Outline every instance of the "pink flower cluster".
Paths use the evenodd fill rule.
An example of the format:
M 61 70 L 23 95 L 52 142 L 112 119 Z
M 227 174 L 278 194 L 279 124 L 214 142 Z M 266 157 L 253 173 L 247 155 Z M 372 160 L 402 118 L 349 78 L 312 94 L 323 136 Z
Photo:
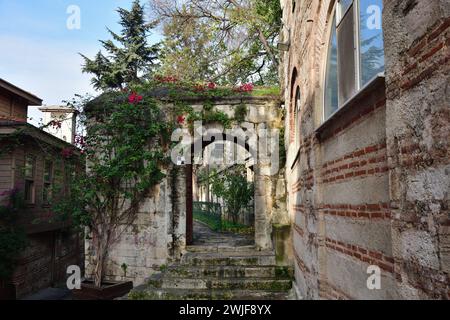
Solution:
M 54 120 L 50 122 L 49 125 L 50 126 L 54 128 L 55 129 L 61 129 L 62 125 L 62 121 L 61 121 Z
M 81 149 L 81 153 L 84 154 L 86 149 L 87 145 L 86 141 L 84 137 L 79 135 L 76 135 L 75 137 L 75 141 L 74 141 L 76 146 Z
M 129 96 L 128 98 L 129 102 L 129 103 L 133 104 L 137 104 L 143 100 L 143 96 L 142 95 L 138 95 L 136 92 L 132 92 Z
M 239 92 L 252 92 L 254 89 L 254 85 L 251 83 L 246 83 L 248 84 L 244 84 L 234 89 L 234 91 Z
M 185 119 L 186 120 L 184 116 L 181 115 L 177 117 L 177 123 L 181 125 L 185 123 Z

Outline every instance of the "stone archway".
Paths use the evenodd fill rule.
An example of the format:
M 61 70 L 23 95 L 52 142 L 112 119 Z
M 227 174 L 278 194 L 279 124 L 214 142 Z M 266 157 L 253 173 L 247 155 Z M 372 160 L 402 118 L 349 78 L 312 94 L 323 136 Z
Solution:
M 272 209 L 275 204 L 274 187 L 279 177 L 280 166 L 275 163 L 279 158 L 279 130 L 282 126 L 283 122 L 280 110 L 280 104 L 277 99 L 265 97 L 247 97 L 239 99 L 225 98 L 214 100 L 212 110 L 223 112 L 233 119 L 235 107 L 245 104 L 247 108 L 247 113 L 240 123 L 234 123 L 231 129 L 226 130 L 218 123 L 204 124 L 206 130 L 216 139 L 197 142 L 193 144 L 200 143 L 202 148 L 215 141 L 236 141 L 248 151 L 255 159 L 253 167 L 255 191 L 254 195 L 255 221 L 255 231 L 254 238 L 256 247 L 261 250 L 272 249 Z M 186 195 L 185 199 L 186 209 L 186 245 L 192 244 L 193 236 L 193 219 L 192 174 L 193 168 L 192 164 L 185 164 L 185 184 Z M 256 134 L 254 142 L 240 141 L 240 137 L 225 133 L 239 130 L 242 125 L 247 131 L 252 128 Z M 191 101 L 193 109 L 202 105 L 202 101 Z

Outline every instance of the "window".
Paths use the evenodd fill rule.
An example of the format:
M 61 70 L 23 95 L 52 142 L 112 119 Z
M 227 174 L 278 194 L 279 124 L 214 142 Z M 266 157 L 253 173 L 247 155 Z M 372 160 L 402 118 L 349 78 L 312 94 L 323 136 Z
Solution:
M 35 172 L 36 160 L 35 156 L 27 155 L 25 159 L 25 200 L 27 204 L 35 204 L 35 185 L 34 181 L 35 179 Z
M 301 98 L 300 89 L 298 86 L 296 90 L 295 101 L 295 109 L 294 113 L 295 121 L 295 137 L 296 147 L 298 148 L 300 145 L 300 116 Z
M 51 161 L 47 160 L 45 161 L 44 170 L 44 176 L 43 197 L 43 204 L 45 205 L 49 205 L 51 200 L 52 185 L 53 179 L 53 164 Z
M 338 0 L 336 11 L 332 21 L 326 68 L 324 96 L 324 120 L 328 119 L 340 107 L 376 76 L 384 71 L 384 51 L 382 27 L 382 0 Z

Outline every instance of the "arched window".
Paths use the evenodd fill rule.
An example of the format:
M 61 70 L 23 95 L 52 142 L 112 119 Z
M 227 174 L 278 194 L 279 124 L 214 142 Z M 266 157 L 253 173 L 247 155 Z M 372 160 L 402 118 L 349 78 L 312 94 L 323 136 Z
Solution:
M 343 105 L 375 77 L 384 71 L 384 48 L 382 28 L 382 0 L 338 0 L 331 27 L 331 33 L 327 58 L 324 95 L 324 120 L 328 119 L 337 109 Z
M 300 87 L 297 86 L 296 90 L 294 106 L 295 109 L 294 113 L 295 125 L 295 139 L 296 147 L 299 147 L 300 143 L 300 124 L 301 126 L 300 118 L 301 98 Z

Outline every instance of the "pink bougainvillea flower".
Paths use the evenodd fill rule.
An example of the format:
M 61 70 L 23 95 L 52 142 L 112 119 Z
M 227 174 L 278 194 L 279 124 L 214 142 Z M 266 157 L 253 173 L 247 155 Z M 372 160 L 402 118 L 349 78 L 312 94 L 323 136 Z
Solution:
M 134 104 L 136 104 L 142 101 L 143 100 L 143 96 L 142 95 L 138 95 L 136 92 L 132 92 L 129 96 L 128 99 L 129 103 Z
M 180 115 L 180 116 L 177 117 L 177 123 L 180 124 L 184 124 L 185 122 L 185 117 Z
M 55 129 L 61 129 L 62 127 L 62 121 L 61 121 L 54 120 L 50 122 L 49 125 L 50 126 L 54 128 Z
M 246 83 L 248 84 L 244 84 L 235 89 L 236 92 L 250 92 L 254 90 L 254 85 L 251 83 Z
M 216 89 L 217 87 L 217 85 L 213 82 L 209 82 L 207 85 L 208 88 L 211 89 Z
M 129 103 L 135 103 L 135 101 L 137 96 L 138 95 L 134 92 L 130 94 L 128 98 Z

